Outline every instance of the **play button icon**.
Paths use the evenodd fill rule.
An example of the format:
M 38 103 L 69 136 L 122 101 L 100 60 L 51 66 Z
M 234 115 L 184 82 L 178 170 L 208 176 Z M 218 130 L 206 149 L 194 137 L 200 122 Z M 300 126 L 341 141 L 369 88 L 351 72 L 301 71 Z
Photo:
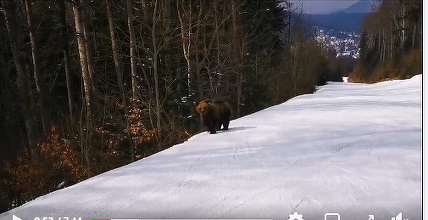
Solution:
M 14 215 L 13 216 L 13 220 L 22 220 L 22 219 Z

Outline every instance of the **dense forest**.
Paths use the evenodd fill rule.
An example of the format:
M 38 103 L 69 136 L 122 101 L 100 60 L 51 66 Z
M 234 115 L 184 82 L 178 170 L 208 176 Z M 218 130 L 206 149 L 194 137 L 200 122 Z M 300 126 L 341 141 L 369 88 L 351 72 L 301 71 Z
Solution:
M 422 74 L 422 0 L 414 0 L 410 1 L 404 0 L 383 0 L 376 10 L 365 17 L 362 23 L 362 31 L 360 43 L 360 58 L 354 68 L 353 72 L 350 76 L 349 80 L 353 82 L 361 82 L 372 83 L 392 79 L 406 79 L 418 74 Z
M 292 2 L 272 0 L 218 0 L 214 1 L 196 0 L 101 0 L 97 1 L 81 0 L 1 0 L 0 21 L 0 212 L 13 208 L 39 196 L 76 183 L 92 176 L 145 157 L 183 141 L 202 130 L 200 120 L 194 109 L 194 102 L 207 98 L 221 99 L 231 103 L 234 118 L 249 114 L 301 94 L 313 92 L 317 85 L 322 85 L 328 80 L 341 80 L 340 72 L 330 71 L 328 54 L 311 36 L 310 25 L 299 16 L 299 9 Z

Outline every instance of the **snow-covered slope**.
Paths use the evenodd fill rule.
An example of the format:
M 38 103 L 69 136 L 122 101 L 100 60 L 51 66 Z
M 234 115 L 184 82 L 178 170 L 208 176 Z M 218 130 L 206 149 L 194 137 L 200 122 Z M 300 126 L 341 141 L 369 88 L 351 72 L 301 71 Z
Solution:
M 342 220 L 367 219 L 369 215 L 374 215 L 376 220 L 389 219 L 402 212 L 403 218 L 414 220 L 421 219 L 421 79 L 421 74 L 408 80 L 386 82 L 370 85 L 346 83 L 334 83 L 321 87 L 317 93 L 299 96 L 284 103 L 238 119 L 231 122 L 231 130 L 213 135 L 203 133 L 196 135 L 183 143 L 149 157 L 92 178 L 75 185 L 38 198 L 22 206 L 0 215 L 0 220 L 12 220 L 12 214 L 26 220 L 47 216 L 57 217 L 108 218 L 259 218 L 288 219 L 289 214 L 296 212 L 303 215 L 304 220 L 321 220 L 327 212 L 339 213 Z

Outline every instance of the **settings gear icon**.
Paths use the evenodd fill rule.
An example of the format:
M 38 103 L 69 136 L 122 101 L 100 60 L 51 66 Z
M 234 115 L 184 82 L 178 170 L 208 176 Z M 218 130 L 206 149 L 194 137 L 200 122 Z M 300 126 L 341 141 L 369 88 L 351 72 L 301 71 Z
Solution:
M 304 220 L 302 215 L 297 213 L 297 212 L 292 213 L 294 214 L 290 214 L 288 220 Z

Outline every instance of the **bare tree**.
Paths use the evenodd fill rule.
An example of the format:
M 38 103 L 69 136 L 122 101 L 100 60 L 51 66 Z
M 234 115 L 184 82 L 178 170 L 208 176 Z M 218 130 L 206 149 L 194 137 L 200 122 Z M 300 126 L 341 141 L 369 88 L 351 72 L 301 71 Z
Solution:
M 35 28 L 33 23 L 32 12 L 32 5 L 31 0 L 25 0 L 26 15 L 28 24 L 31 47 L 32 54 L 33 70 L 34 82 L 36 86 L 36 89 L 38 97 L 38 105 L 44 133 L 46 133 L 48 124 L 44 106 L 44 95 L 40 81 L 40 72 L 38 54 L 37 55 L 38 47 L 35 38 Z
M 90 23 L 90 7 L 89 0 L 80 0 L 80 7 L 81 23 L 83 32 L 84 41 L 84 45 L 86 48 L 86 60 L 88 72 L 91 83 L 91 88 L 95 93 L 94 84 L 94 74 L 95 68 L 94 59 L 91 52 L 92 45 L 91 41 L 92 37 L 91 38 Z
M 158 0 L 155 0 L 154 5 L 152 20 L 152 25 L 151 32 L 153 51 L 152 59 L 153 65 L 153 70 L 155 86 L 155 90 L 156 112 L 157 116 L 156 120 L 156 124 L 158 129 L 161 129 L 161 106 L 159 90 L 159 83 L 158 62 L 158 57 L 159 51 L 156 32 L 157 22 L 159 22 L 157 17 L 158 15 Z M 161 132 L 158 132 L 158 139 L 161 139 Z
M 6 21 L 6 25 L 11 43 L 14 62 L 17 72 L 17 82 L 20 100 L 22 107 L 22 113 L 24 117 L 28 145 L 31 153 L 31 157 L 33 161 L 38 161 L 38 152 L 36 148 L 37 128 L 37 121 L 33 113 L 35 106 L 34 107 L 33 97 L 30 85 L 30 80 L 26 58 L 27 56 L 25 48 L 24 32 L 25 26 L 23 22 L 25 19 L 23 12 L 24 10 L 19 0 L 7 0 L 1 2 L 4 9 L 4 13 Z
M 191 43 L 191 39 L 193 34 L 191 32 L 192 28 L 192 9 L 191 0 L 187 1 L 188 5 L 185 5 L 186 0 L 178 0 L 180 1 L 176 1 L 177 7 L 177 12 L 180 24 L 180 32 L 181 30 L 180 36 L 182 44 L 183 54 L 184 57 L 186 61 L 187 67 L 187 79 L 188 95 L 190 96 L 192 92 L 191 85 L 191 80 L 192 70 L 190 56 Z M 185 9 L 187 6 L 187 10 Z
M 132 84 L 131 82 L 133 100 L 136 101 L 138 97 L 138 84 L 137 86 L 138 79 L 136 71 L 136 43 L 134 27 L 133 22 L 133 12 L 132 14 L 133 6 L 133 0 L 128 0 L 126 1 L 127 11 L 127 18 L 129 35 L 130 61 L 131 76 Z
M 83 127 L 81 127 L 81 151 L 85 159 L 87 166 L 89 166 L 90 161 L 89 157 L 91 126 L 92 107 L 91 92 L 92 84 L 90 74 L 88 67 L 87 52 L 87 48 L 84 33 L 84 29 L 83 22 L 81 18 L 81 11 L 79 7 L 83 7 L 83 5 L 73 5 L 73 9 L 75 25 L 75 30 L 77 35 L 79 56 L 81 71 L 83 82 L 83 90 L 84 92 L 83 97 L 85 105 L 86 115 L 85 119 L 86 123 L 86 134 L 84 137 Z
M 241 103 L 242 97 L 243 70 L 244 52 L 243 36 L 239 36 L 240 30 L 239 30 L 240 21 L 238 21 L 238 9 L 241 3 L 240 0 L 231 0 L 232 27 L 232 43 L 234 57 L 234 61 L 236 65 L 236 71 L 235 69 L 236 77 L 236 88 L 237 94 L 236 99 L 237 103 L 236 108 L 237 116 L 240 116 Z
M 60 6 L 60 15 L 61 27 L 61 31 L 63 46 L 62 51 L 63 49 L 64 63 L 64 68 L 66 80 L 67 94 L 68 101 L 69 115 L 71 125 L 75 124 L 74 123 L 73 112 L 73 104 L 71 87 L 70 76 L 70 53 L 69 49 L 67 25 L 66 16 L 66 6 L 64 0 L 60 0 L 59 2 Z
M 113 16 L 111 4 L 111 0 L 106 0 L 107 14 L 111 43 L 113 57 L 118 86 L 119 86 L 119 91 L 121 98 L 122 104 L 124 108 L 124 119 L 128 132 L 128 138 L 130 146 L 130 152 L 131 161 L 134 161 L 134 144 L 133 144 L 130 130 L 130 126 L 129 121 L 127 116 L 128 112 L 128 106 L 125 95 L 123 81 L 123 76 L 121 66 L 121 62 L 119 56 L 119 51 L 116 38 L 114 21 L 113 20 Z M 133 81 L 133 95 L 134 97 L 134 84 L 135 66 L 135 52 L 131 52 L 131 71 L 133 67 L 134 69 L 134 73 L 132 77 Z M 134 59 L 134 64 L 132 68 L 132 59 Z M 128 23 L 130 18 L 128 12 Z M 129 45 L 131 48 L 134 43 Z M 130 10 L 129 6 L 127 10 Z M 132 16 L 131 18 L 131 24 L 132 22 Z

